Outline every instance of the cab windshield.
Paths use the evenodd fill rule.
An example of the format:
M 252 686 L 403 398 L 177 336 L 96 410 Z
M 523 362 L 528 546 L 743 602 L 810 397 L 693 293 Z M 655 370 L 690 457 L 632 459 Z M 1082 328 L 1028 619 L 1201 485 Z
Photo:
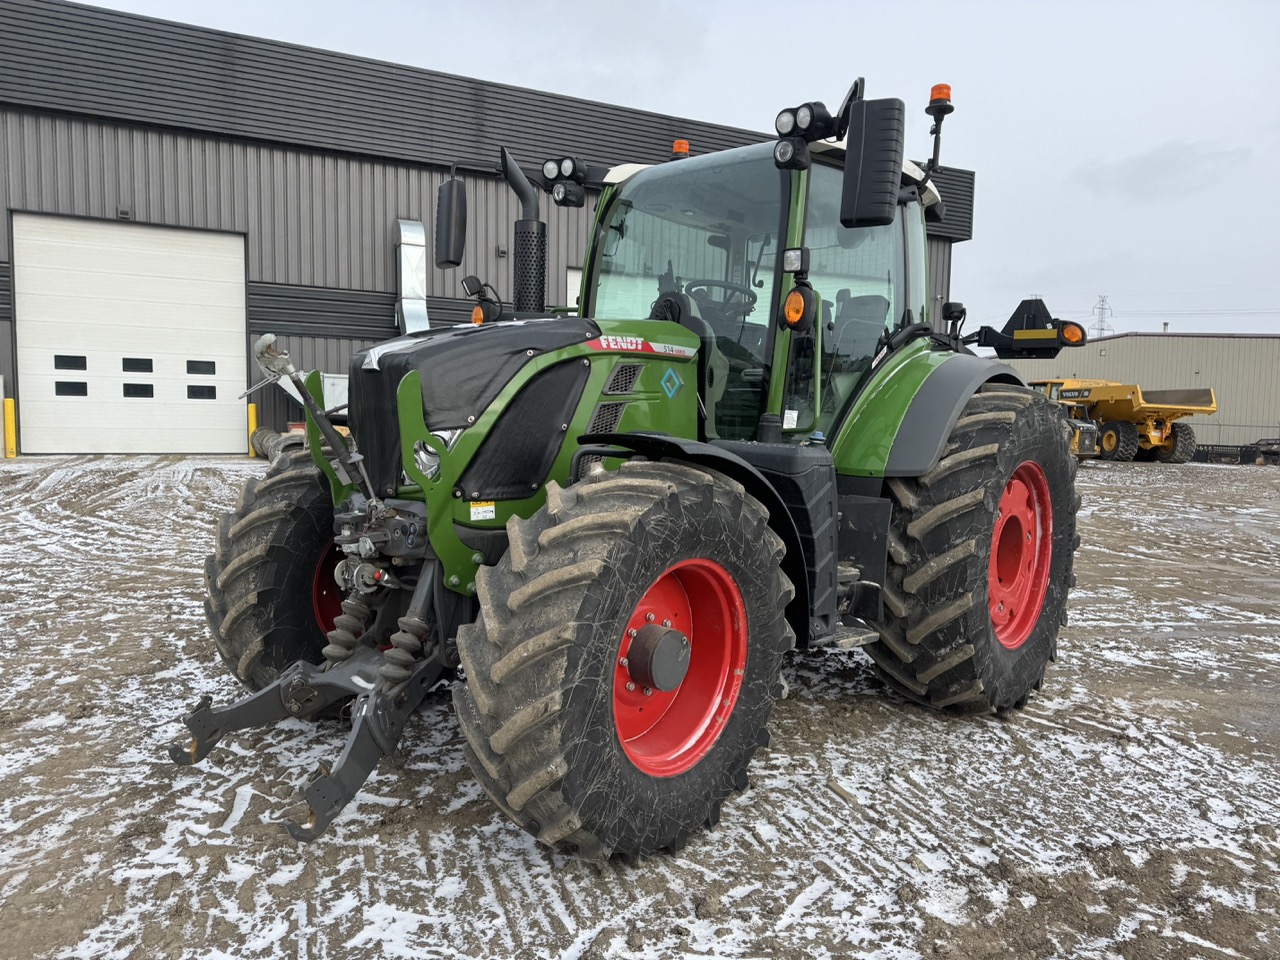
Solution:
M 709 437 L 753 438 L 767 387 L 772 324 L 787 175 L 775 167 L 768 143 L 650 167 L 622 185 L 599 221 L 586 308 L 597 320 L 650 318 L 654 303 L 662 295 L 677 294 L 687 298 L 689 326 L 710 342 L 704 362 L 718 368 L 702 392 Z

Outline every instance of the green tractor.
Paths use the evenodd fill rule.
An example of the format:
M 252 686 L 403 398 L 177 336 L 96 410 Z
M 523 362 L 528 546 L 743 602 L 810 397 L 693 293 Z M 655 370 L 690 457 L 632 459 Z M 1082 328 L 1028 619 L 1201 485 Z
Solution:
M 862 644 L 888 688 L 917 703 L 966 713 L 1015 710 L 1040 686 L 1065 619 L 1076 538 L 1075 468 L 1060 407 L 1024 385 L 1010 366 L 973 354 L 970 345 L 993 347 L 998 357 L 1049 356 L 1084 341 L 1080 326 L 1052 320 L 1039 300 L 1024 302 L 1004 329 L 962 334 L 963 306 L 949 302 L 935 319 L 927 297 L 926 221 L 944 212 L 934 183 L 941 121 L 951 110 L 949 87 L 933 89 L 934 158 L 922 168 L 904 160 L 904 104 L 863 98 L 860 79 L 834 114 L 817 101 L 778 114 L 778 141 L 655 165 L 601 169 L 567 157 L 526 175 L 503 150 L 503 170 L 524 208 L 514 232 L 515 290 L 512 317 L 477 277 L 463 280 L 481 322 L 399 337 L 356 354 L 349 369 L 349 440 L 334 429 L 316 373 L 305 379 L 267 335 L 255 349 L 265 372 L 300 386 L 308 412 L 308 449 L 282 453 L 221 522 L 207 569 L 207 614 L 220 656 L 253 694 L 225 708 L 204 700 L 185 717 L 191 740 L 170 749 L 176 762 L 197 763 L 224 734 L 288 717 L 317 718 L 348 709 L 351 729 L 339 761 L 316 771 L 302 790 L 311 815 L 286 826 L 300 840 L 318 837 L 397 743 L 406 722 L 431 687 L 449 679 L 472 772 L 502 812 L 547 845 L 593 858 L 679 849 L 693 830 L 715 823 L 767 733 L 787 651 Z M 538 186 L 561 204 L 582 205 L 588 185 L 601 191 L 577 314 L 544 310 L 546 240 Z M 460 180 L 442 186 L 436 229 L 437 265 L 460 264 L 467 218 Z

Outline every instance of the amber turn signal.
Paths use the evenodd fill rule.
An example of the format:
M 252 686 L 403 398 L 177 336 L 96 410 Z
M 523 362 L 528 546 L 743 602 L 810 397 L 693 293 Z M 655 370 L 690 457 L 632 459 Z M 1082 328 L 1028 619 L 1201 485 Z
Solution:
M 471 322 L 474 324 L 479 325 L 484 323 L 485 317 L 483 307 L 478 303 L 473 309 L 471 313 Z
M 1063 341 L 1069 344 L 1077 345 L 1084 344 L 1086 337 L 1084 329 L 1080 324 L 1072 322 L 1064 322 L 1061 327 L 1061 337 Z
M 789 327 L 795 327 L 803 319 L 805 311 L 805 299 L 799 288 L 792 290 L 787 296 L 784 302 L 784 320 Z

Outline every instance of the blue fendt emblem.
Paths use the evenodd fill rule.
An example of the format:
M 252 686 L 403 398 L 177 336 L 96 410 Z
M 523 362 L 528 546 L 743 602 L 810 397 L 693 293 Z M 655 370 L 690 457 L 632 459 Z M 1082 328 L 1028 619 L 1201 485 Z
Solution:
M 661 384 L 668 397 L 674 399 L 679 393 L 684 385 L 681 379 L 674 369 L 668 368 L 661 381 Z

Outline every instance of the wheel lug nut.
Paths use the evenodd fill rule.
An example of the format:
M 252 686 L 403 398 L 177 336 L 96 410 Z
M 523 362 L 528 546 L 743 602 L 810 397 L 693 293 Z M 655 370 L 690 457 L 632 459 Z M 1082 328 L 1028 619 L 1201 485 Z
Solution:
M 653 691 L 650 687 L 645 687 L 643 691 L 645 696 L 652 696 Z
M 624 668 L 629 667 L 629 661 L 627 657 L 622 657 L 619 661 L 619 665 Z
M 652 622 L 656 619 L 654 614 L 650 612 L 646 614 L 646 622 Z
M 637 632 L 636 628 L 632 628 L 627 631 L 627 636 L 632 639 L 636 638 Z
M 664 619 L 662 623 L 663 627 L 671 627 L 672 623 L 671 619 Z
M 628 681 L 626 684 L 626 690 L 630 692 L 635 690 L 636 686 L 634 682 Z

